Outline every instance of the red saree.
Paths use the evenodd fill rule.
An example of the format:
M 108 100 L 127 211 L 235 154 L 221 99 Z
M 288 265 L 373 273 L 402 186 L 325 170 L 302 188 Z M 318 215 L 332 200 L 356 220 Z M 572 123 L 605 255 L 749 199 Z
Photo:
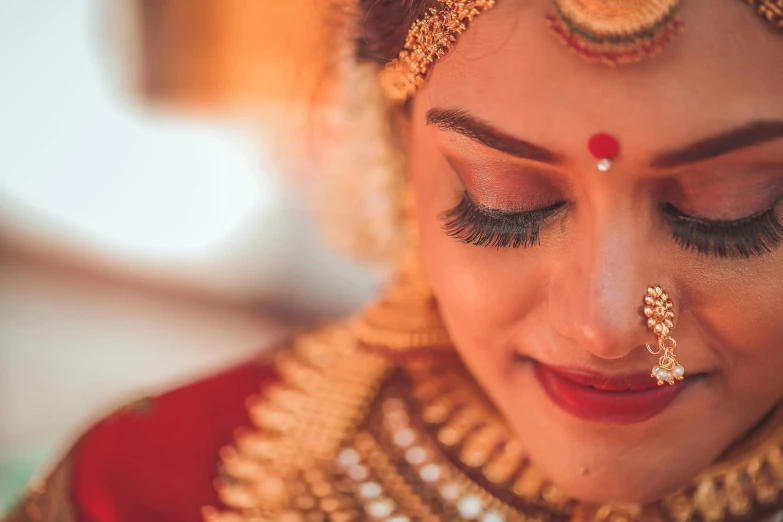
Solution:
M 213 485 L 216 476 L 220 449 L 233 441 L 235 430 L 249 425 L 245 400 L 276 379 L 273 370 L 260 362 L 251 362 L 151 399 L 144 399 L 105 418 L 88 431 L 41 487 L 32 489 L 27 498 L 9 515 L 8 522 L 47 521 L 68 522 L 198 522 L 202 520 L 201 510 L 205 506 L 222 506 Z

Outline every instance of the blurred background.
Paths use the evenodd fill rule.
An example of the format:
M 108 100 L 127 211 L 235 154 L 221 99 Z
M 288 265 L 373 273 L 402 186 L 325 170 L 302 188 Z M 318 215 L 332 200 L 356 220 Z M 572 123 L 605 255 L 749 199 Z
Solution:
M 5 0 L 0 3 L 0 313 L 0 512 L 23 488 L 29 477 L 59 455 L 90 422 L 125 402 L 219 370 L 261 352 L 266 346 L 305 325 L 351 312 L 375 292 L 383 275 L 334 254 L 319 238 L 301 193 L 291 179 L 310 176 L 312 138 L 307 129 L 307 115 L 324 103 L 322 87 L 329 82 L 329 55 L 335 36 L 328 21 L 334 0 L 37 0 Z

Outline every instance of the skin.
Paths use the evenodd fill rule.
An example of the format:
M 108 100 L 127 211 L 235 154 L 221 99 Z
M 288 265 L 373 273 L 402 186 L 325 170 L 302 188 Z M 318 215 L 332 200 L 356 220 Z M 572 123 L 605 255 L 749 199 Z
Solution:
M 443 315 L 460 356 L 526 446 L 533 461 L 564 491 L 586 501 L 645 502 L 682 487 L 756 425 L 783 397 L 783 249 L 749 259 L 723 258 L 685 250 L 675 242 L 660 205 L 671 202 L 684 212 L 707 219 L 735 219 L 763 211 L 783 195 L 783 140 L 772 140 L 706 161 L 663 170 L 649 166 L 656 155 L 757 120 L 783 119 L 783 37 L 766 27 L 743 2 L 722 0 L 720 9 L 711 8 L 713 0 L 688 0 L 680 13 L 687 29 L 657 57 L 635 65 L 612 68 L 586 62 L 570 53 L 550 34 L 543 21 L 550 2 L 499 0 L 495 8 L 477 18 L 447 57 L 439 62 L 413 100 L 410 115 L 410 169 L 416 198 L 423 260 Z M 609 375 L 648 374 L 657 360 L 642 345 L 656 340 L 641 316 L 641 302 L 647 287 L 657 282 L 675 299 L 677 356 L 690 375 L 699 375 L 667 410 L 641 423 L 619 425 L 578 419 L 559 408 L 544 393 L 533 374 L 531 361 Z M 462 243 L 444 233 L 443 212 L 456 206 L 466 189 L 479 204 L 506 211 L 531 210 L 559 200 L 567 201 L 566 209 L 541 227 L 540 244 L 526 248 L 490 248 Z M 563 158 L 557 166 L 513 157 L 426 121 L 432 108 L 459 108 L 509 135 L 547 148 Z M 621 152 L 609 173 L 600 173 L 586 145 L 590 136 L 605 130 L 620 140 Z

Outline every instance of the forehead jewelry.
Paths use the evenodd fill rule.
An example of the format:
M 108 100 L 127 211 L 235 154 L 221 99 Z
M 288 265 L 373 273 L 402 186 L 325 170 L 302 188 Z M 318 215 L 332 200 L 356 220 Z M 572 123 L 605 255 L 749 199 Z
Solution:
M 682 23 L 676 16 L 680 0 L 554 0 L 555 13 L 547 17 L 547 21 L 553 33 L 569 48 L 577 55 L 589 61 L 604 63 L 611 66 L 637 62 L 656 54 L 675 37 L 682 27 Z
M 612 162 L 617 156 L 619 152 L 619 142 L 612 136 L 605 133 L 599 133 L 592 136 L 588 143 L 588 149 L 593 156 L 598 160 L 597 167 L 599 171 L 606 172 L 611 168 Z
M 414 23 L 407 34 L 403 49 L 397 58 L 386 65 L 381 74 L 381 83 L 389 99 L 398 102 L 406 101 L 424 82 L 425 75 L 433 64 L 447 53 L 475 17 L 494 6 L 496 0 L 440 0 L 438 6 L 432 8 L 421 18 Z
M 668 293 L 659 285 L 648 287 L 644 300 L 644 314 L 647 319 L 647 325 L 658 336 L 658 347 L 655 351 L 648 343 L 646 346 L 648 351 L 654 355 L 662 354 L 657 365 L 652 370 L 651 376 L 656 379 L 659 386 L 667 382 L 672 385 L 678 380 L 684 380 L 685 369 L 676 359 L 674 352 L 677 346 L 676 341 L 669 335 L 674 328 L 673 320 L 675 316 L 673 309 L 673 303 Z
M 640 61 L 661 51 L 680 31 L 683 25 L 677 16 L 680 0 L 552 0 L 555 12 L 547 17 L 547 23 L 554 34 L 577 55 L 589 61 L 604 63 L 613 66 Z M 403 48 L 397 57 L 385 65 L 380 74 L 380 81 L 390 101 L 398 103 L 406 101 L 424 83 L 426 75 L 433 65 L 450 50 L 475 17 L 495 6 L 495 0 L 440 0 L 409 28 Z M 777 30 L 783 30 L 783 0 L 740 0 L 754 7 L 757 14 Z

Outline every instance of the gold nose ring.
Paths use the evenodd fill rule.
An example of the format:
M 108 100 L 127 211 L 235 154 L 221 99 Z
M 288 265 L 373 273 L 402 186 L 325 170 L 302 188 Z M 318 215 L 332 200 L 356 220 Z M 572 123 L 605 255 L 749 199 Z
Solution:
M 668 293 L 659 285 L 655 285 L 648 288 L 644 300 L 644 314 L 647 319 L 647 325 L 658 338 L 658 347 L 654 350 L 648 343 L 646 346 L 648 351 L 654 355 L 662 354 L 657 365 L 652 370 L 651 376 L 656 379 L 659 386 L 667 382 L 672 385 L 678 380 L 684 380 L 685 368 L 678 362 L 674 353 L 677 346 L 676 341 L 669 335 L 674 328 L 673 320 L 675 316 L 673 301 Z

